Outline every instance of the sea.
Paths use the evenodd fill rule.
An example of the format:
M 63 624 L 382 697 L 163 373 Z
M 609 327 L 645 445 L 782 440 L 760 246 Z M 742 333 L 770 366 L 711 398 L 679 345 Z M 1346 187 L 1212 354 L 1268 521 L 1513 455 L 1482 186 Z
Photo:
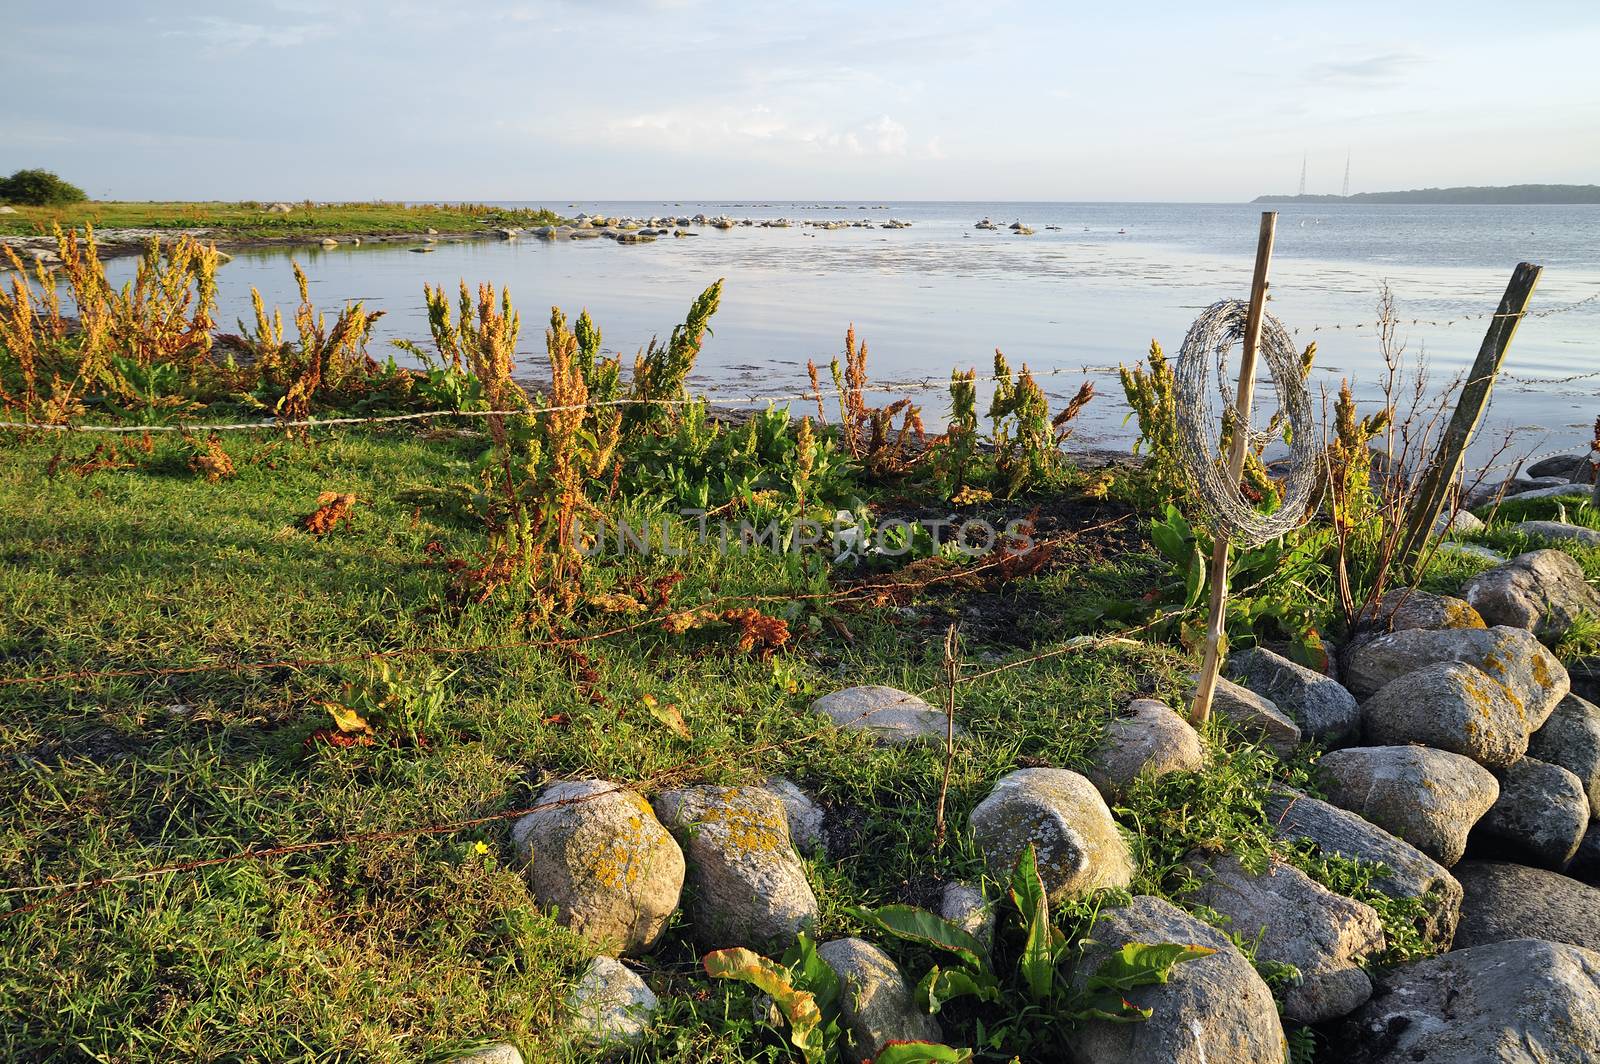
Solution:
M 427 338 L 422 285 L 491 282 L 510 289 L 523 318 L 518 371 L 537 380 L 543 366 L 543 328 L 553 305 L 573 316 L 586 308 L 624 364 L 653 337 L 665 339 L 701 289 L 723 278 L 722 301 L 691 382 L 719 401 L 757 403 L 806 390 L 808 359 L 823 367 L 841 352 L 850 325 L 867 345 L 873 382 L 904 385 L 931 425 L 942 424 L 949 402 L 942 384 L 956 367 L 990 374 L 996 348 L 1015 366 L 1029 365 L 1057 403 L 1091 379 L 1100 393 L 1081 417 L 1072 446 L 1125 447 L 1135 435 L 1114 367 L 1139 362 L 1154 341 L 1175 355 L 1194 316 L 1218 299 L 1247 299 L 1262 207 L 1249 204 L 740 200 L 597 201 L 553 200 L 504 204 L 548 207 L 563 215 L 786 217 L 792 227 L 693 228 L 698 235 L 623 246 L 607 239 L 549 242 L 531 237 L 438 243 L 430 255 L 394 243 L 239 250 L 219 274 L 220 322 L 249 319 L 252 287 L 290 316 L 298 300 L 289 259 L 299 260 L 310 278 L 313 302 L 332 310 L 351 300 L 383 312 L 379 340 Z M 1318 344 L 1310 387 L 1319 404 L 1347 378 L 1368 408 L 1379 400 L 1386 371 L 1374 324 L 1383 287 L 1392 292 L 1406 374 L 1425 366 L 1428 395 L 1438 395 L 1470 365 L 1515 265 L 1526 260 L 1545 267 L 1527 317 L 1514 338 L 1473 452 L 1534 455 L 1586 446 L 1600 408 L 1600 206 L 1280 205 L 1268 308 L 1300 344 Z M 875 227 L 820 230 L 800 222 L 863 220 Z M 1262 418 L 1275 408 L 1270 384 L 1258 391 Z M 113 278 L 126 278 L 130 262 L 112 263 Z M 890 218 L 911 223 L 908 228 L 880 228 Z M 1033 236 L 1013 233 L 1013 221 L 1034 229 Z M 999 229 L 974 228 L 987 218 Z

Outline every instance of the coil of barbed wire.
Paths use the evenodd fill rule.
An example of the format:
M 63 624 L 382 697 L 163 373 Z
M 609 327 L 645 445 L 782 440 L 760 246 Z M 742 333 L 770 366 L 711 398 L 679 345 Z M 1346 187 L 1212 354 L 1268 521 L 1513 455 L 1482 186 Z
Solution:
M 1314 489 L 1320 454 L 1310 398 L 1301 375 L 1301 357 L 1284 325 L 1270 314 L 1263 314 L 1258 352 L 1270 370 L 1280 413 L 1274 420 L 1288 444 L 1290 468 L 1283 486 L 1283 504 L 1271 513 L 1262 513 L 1228 477 L 1228 461 L 1218 445 L 1221 417 L 1235 414 L 1227 368 L 1230 349 L 1243 338 L 1249 307 L 1244 301 L 1222 300 L 1203 310 L 1187 332 L 1175 366 L 1175 399 L 1181 456 L 1194 484 L 1196 496 L 1213 529 L 1254 546 L 1298 528 Z M 1246 418 L 1231 417 L 1254 445 L 1262 445 L 1280 432 L 1257 432 Z M 1222 412 L 1214 406 L 1213 387 L 1222 397 Z

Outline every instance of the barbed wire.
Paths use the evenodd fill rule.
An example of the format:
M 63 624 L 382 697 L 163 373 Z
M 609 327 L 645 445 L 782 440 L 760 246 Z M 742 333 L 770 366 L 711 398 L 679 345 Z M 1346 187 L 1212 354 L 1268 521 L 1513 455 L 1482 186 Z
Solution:
M 1418 325 L 1432 327 L 1447 327 L 1473 322 L 1504 318 L 1533 319 L 1550 317 L 1571 312 L 1600 301 L 1600 289 L 1572 303 L 1540 310 L 1526 310 L 1515 312 L 1490 312 L 1462 314 L 1443 319 L 1391 317 L 1353 323 L 1323 324 L 1293 329 L 1290 334 L 1297 335 L 1303 332 L 1312 333 L 1327 331 L 1357 330 L 1376 328 L 1387 325 Z

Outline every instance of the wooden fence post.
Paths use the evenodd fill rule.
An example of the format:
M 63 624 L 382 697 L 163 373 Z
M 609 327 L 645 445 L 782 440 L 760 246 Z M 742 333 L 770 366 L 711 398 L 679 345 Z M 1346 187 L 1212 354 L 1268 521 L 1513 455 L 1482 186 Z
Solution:
M 1268 288 L 1267 275 L 1274 243 L 1277 212 L 1267 211 L 1262 213 L 1239 375 L 1235 408 L 1237 418 L 1229 456 L 1229 486 L 1236 486 L 1241 479 L 1249 441 L 1257 353 Z M 1228 529 L 1213 529 L 1214 540 L 1210 571 L 1210 612 L 1204 657 L 1191 709 L 1191 720 L 1198 725 L 1208 718 L 1224 649 L 1229 543 Z
M 1482 418 L 1494 381 L 1542 271 L 1542 267 L 1525 261 L 1516 267 L 1490 324 L 1450 422 L 1440 442 L 1436 456 L 1425 471 L 1409 512 L 1404 542 L 1397 557 L 1398 571 L 1414 577 L 1413 566 L 1426 543 L 1450 490 L 1461 470 L 1465 450 Z

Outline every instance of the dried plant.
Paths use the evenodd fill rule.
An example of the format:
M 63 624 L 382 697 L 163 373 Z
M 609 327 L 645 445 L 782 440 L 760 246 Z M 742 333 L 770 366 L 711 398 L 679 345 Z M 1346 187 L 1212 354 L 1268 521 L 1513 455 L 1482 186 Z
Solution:
M 868 350 L 864 341 L 858 344 L 853 323 L 846 333 L 844 366 L 835 358 L 830 366 L 840 407 L 840 434 L 847 450 L 869 475 L 877 477 L 901 474 L 915 466 L 925 454 L 925 434 L 919 408 L 904 397 L 882 408 L 871 407 L 865 399 L 870 386 L 867 370 Z M 812 362 L 807 368 L 814 382 L 818 376 Z M 902 420 L 897 428 L 894 423 L 896 416 Z
M 325 535 L 341 523 L 349 527 L 353 508 L 357 500 L 354 494 L 327 491 L 320 494 L 316 501 L 316 508 L 301 521 L 302 528 L 314 535 L 319 536 Z
M 202 476 L 209 483 L 216 483 L 221 480 L 235 475 L 235 467 L 231 457 L 224 448 L 218 435 L 213 431 L 203 442 L 185 434 L 184 439 L 191 449 L 191 454 L 187 463 L 190 470 Z

